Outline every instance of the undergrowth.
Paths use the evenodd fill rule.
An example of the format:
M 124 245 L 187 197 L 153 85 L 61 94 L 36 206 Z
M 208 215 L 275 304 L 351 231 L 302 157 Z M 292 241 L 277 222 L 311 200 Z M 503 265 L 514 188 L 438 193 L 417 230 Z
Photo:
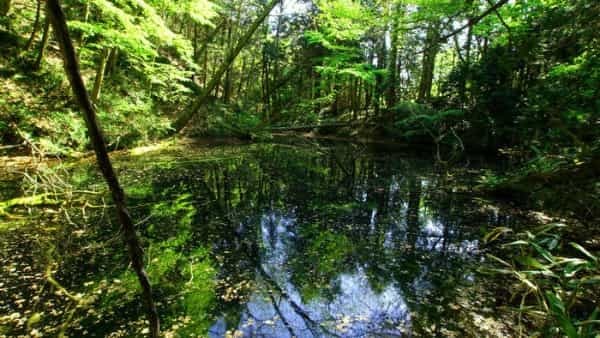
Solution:
M 518 315 L 518 330 L 520 336 L 531 334 L 544 336 L 593 337 L 600 334 L 600 305 L 597 300 L 600 293 L 600 260 L 598 252 L 589 251 L 579 244 L 567 239 L 567 226 L 560 223 L 553 223 L 533 228 L 530 230 L 507 236 L 513 230 L 506 228 L 496 228 L 485 236 L 486 243 L 502 241 L 501 251 L 495 255 L 487 254 L 493 267 L 484 271 L 506 278 L 510 285 L 508 289 L 510 294 L 507 305 Z M 515 240 L 510 242 L 506 241 L 507 237 Z

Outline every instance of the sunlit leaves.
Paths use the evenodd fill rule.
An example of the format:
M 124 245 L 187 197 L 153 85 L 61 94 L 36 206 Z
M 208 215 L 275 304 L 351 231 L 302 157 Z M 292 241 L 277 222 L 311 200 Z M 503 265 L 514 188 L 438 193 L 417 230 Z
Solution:
M 322 65 L 316 66 L 315 70 L 323 75 L 348 77 L 360 79 L 372 85 L 375 81 L 375 70 L 361 62 L 363 58 L 360 48 L 360 44 L 368 30 L 376 23 L 372 9 L 365 6 L 358 1 L 346 0 L 338 0 L 334 1 L 318 1 L 319 14 L 315 18 L 318 29 L 307 31 L 305 37 L 309 44 L 321 46 L 329 52 L 320 59 Z
M 170 1 L 154 1 L 149 3 L 142 0 L 120 0 L 116 1 L 100 0 L 92 0 L 91 5 L 96 14 L 96 20 L 83 21 L 71 20 L 70 26 L 86 34 L 87 37 L 94 40 L 90 46 L 94 45 L 116 47 L 120 48 L 131 58 L 147 62 L 156 57 L 161 47 L 172 47 L 183 59 L 190 60 L 192 49 L 191 42 L 179 34 L 173 32 L 165 20 L 158 14 L 157 7 L 172 15 L 188 15 L 192 21 L 202 25 L 212 25 L 210 20 L 216 16 L 217 7 L 207 0 L 191 0 L 176 4 Z
M 371 14 L 369 9 L 361 5 L 360 1 L 346 0 L 335 0 L 333 1 L 319 1 L 318 6 L 321 11 L 317 20 L 321 28 L 325 33 L 328 39 L 335 41 L 357 40 L 364 34 L 370 21 Z
M 173 15 L 187 16 L 194 22 L 201 25 L 214 26 L 214 23 L 210 20 L 216 17 L 220 8 L 219 6 L 212 2 L 207 0 L 186 0 L 182 1 L 160 0 L 151 0 L 151 3 L 155 4 L 157 8 L 161 8 L 166 12 Z

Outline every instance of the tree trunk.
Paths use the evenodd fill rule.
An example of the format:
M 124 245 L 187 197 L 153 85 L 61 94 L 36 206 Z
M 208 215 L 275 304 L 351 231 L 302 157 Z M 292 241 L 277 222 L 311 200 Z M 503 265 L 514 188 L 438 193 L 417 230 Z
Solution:
M 391 118 L 391 109 L 396 105 L 397 97 L 396 87 L 397 85 L 397 65 L 398 57 L 399 15 L 400 5 L 397 5 L 392 12 L 393 17 L 391 31 L 391 42 L 390 51 L 388 59 L 388 74 L 386 86 L 386 101 L 388 112 L 387 119 Z
M 270 73 L 269 71 L 270 67 L 268 58 L 265 51 L 263 49 L 262 66 L 262 92 L 263 104 L 264 122 L 269 123 L 270 121 L 270 94 L 269 96 L 270 91 L 269 87 L 270 83 Z
M 247 63 L 247 59 L 245 56 L 242 60 L 241 71 L 236 93 L 237 97 L 241 97 L 243 89 L 244 82 L 245 80 L 245 76 Z
M 109 55 L 109 48 L 105 47 L 102 52 L 102 54 L 98 64 L 94 85 L 92 92 L 91 97 L 92 102 L 97 103 L 100 97 L 101 89 L 104 78 L 105 71 L 107 62 Z
M 204 66 L 203 64 L 202 83 L 204 88 L 206 88 L 208 77 L 209 70 L 208 67 L 208 48 L 205 48 L 203 54 Z
M 280 50 L 281 42 L 281 32 L 283 21 L 282 19 L 283 15 L 283 0 L 280 4 L 279 11 L 277 18 L 276 32 L 275 41 L 275 51 L 274 64 L 273 81 L 274 85 L 270 93 L 268 93 L 271 97 L 272 108 L 271 111 L 271 117 L 273 120 L 277 120 L 281 107 L 277 88 L 275 88 L 280 81 L 280 62 L 279 62 L 281 54 Z
M 43 35 L 40 44 L 39 52 L 33 67 L 34 70 L 39 70 L 41 67 L 45 52 L 48 42 L 49 39 L 50 21 L 47 17 L 45 21 Z
M 198 63 L 198 26 L 195 22 L 193 25 L 193 38 L 192 42 L 193 46 L 193 59 L 195 63 Z
M 39 29 L 40 20 L 41 14 L 41 0 L 38 0 L 37 3 L 36 11 L 36 15 L 32 31 L 30 36 L 24 48 L 24 52 L 30 49 L 34 41 L 36 36 Z
M 265 8 L 249 29 L 238 41 L 235 48 L 228 53 L 226 59 L 195 102 L 179 116 L 173 125 L 174 132 L 180 132 L 198 112 L 201 106 L 204 105 L 209 96 L 212 91 L 218 84 L 223 75 L 232 64 L 243 48 L 250 40 L 254 33 L 266 18 L 274 7 L 278 4 L 280 0 L 272 0 Z
M 231 96 L 232 84 L 232 67 L 228 67 L 225 76 L 223 95 L 223 102 L 227 104 L 230 100 Z M 233 23 L 231 19 L 227 21 L 228 24 L 226 42 L 227 48 L 231 50 L 232 40 L 232 27 Z
M 119 51 L 120 50 L 116 47 L 112 47 L 109 54 L 108 59 L 106 64 L 105 75 L 113 74 L 115 70 L 118 59 Z
M 435 67 L 435 61 L 439 50 L 440 44 L 438 22 L 434 23 L 431 23 L 428 29 L 427 33 L 425 49 L 423 53 L 422 70 L 417 101 L 420 103 L 425 103 L 429 101 L 431 96 L 431 92 Z
M 152 296 L 152 289 L 147 275 L 144 269 L 144 253 L 135 230 L 135 226 L 126 206 L 125 196 L 109 158 L 102 133 L 97 121 L 95 109 L 89 97 L 81 75 L 78 61 L 67 26 L 65 17 L 58 0 L 47 0 L 47 10 L 63 55 L 65 70 L 68 76 L 75 96 L 84 114 L 88 135 L 95 151 L 97 162 L 108 185 L 115 205 L 119 221 L 122 227 L 125 242 L 128 248 L 132 265 L 142 289 L 143 298 L 147 313 L 147 318 L 150 324 L 150 337 L 158 337 L 160 329 L 158 315 Z
M 473 26 L 468 27 L 466 42 L 465 43 L 465 53 L 463 69 L 465 69 L 461 75 L 459 85 L 459 96 L 463 105 L 467 102 L 466 88 L 467 90 L 467 84 L 470 80 L 471 57 L 471 53 L 473 32 Z M 468 9 L 469 14 L 467 18 L 468 22 L 471 22 L 473 19 L 471 13 L 473 5 L 473 0 L 466 1 Z

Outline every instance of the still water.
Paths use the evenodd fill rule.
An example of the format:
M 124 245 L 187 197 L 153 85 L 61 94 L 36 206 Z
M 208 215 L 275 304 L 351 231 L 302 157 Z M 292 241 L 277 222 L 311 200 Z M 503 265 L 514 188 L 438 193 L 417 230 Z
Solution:
M 482 164 L 471 162 L 440 170 L 429 157 L 371 150 L 362 146 L 326 144 L 296 145 L 259 144 L 238 146 L 149 148 L 115 156 L 115 161 L 146 249 L 149 275 L 152 281 L 165 335 L 173 337 L 391 337 L 418 336 L 505 336 L 509 325 L 495 309 L 495 295 L 490 291 L 494 281 L 478 269 L 486 263 L 482 235 L 495 226 L 515 226 L 518 218 L 472 195 Z M 135 278 L 127 268 L 127 259 L 104 185 L 92 162 L 68 163 L 1 184 L 7 192 L 18 186 L 23 195 L 58 192 L 59 196 L 32 207 L 14 207 L 0 214 L 0 247 L 3 267 L 0 271 L 0 335 L 119 337 L 143 336 L 145 327 Z

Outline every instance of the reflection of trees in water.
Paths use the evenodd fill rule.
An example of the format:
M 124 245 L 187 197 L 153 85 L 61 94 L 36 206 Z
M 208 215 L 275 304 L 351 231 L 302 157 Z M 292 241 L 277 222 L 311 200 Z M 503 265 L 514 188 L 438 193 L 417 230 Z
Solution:
M 292 337 L 355 336 L 376 335 L 399 336 L 408 327 L 409 321 L 408 311 L 401 294 L 398 289 L 390 285 L 380 292 L 373 291 L 363 269 L 359 267 L 351 268 L 352 272 L 343 273 L 336 277 L 337 291 L 332 298 L 320 297 L 310 300 L 303 299 L 298 288 L 292 281 L 292 272 L 288 271 L 290 257 L 294 250 L 293 244 L 297 225 L 294 219 L 268 212 L 260 221 L 262 248 L 257 269 L 257 284 L 259 288 L 250 298 L 235 329 L 247 336 Z M 219 320 L 211 330 L 213 336 L 224 336 L 226 325 Z
M 157 191 L 184 181 L 196 200 L 195 238 L 213 247 L 214 254 L 221 257 L 220 275 L 229 277 L 231 284 L 253 279 L 257 290 L 240 298 L 240 302 L 222 302 L 215 311 L 228 314 L 213 327 L 215 334 L 225 328 L 238 328 L 248 335 L 305 336 L 350 335 L 354 330 L 363 334 L 380 330 L 391 336 L 407 331 L 385 324 L 386 315 L 397 319 L 395 325 L 408 325 L 407 305 L 416 316 L 410 318 L 412 331 L 417 332 L 428 323 L 439 323 L 447 314 L 445 304 L 455 296 L 457 285 L 465 282 L 466 266 L 477 249 L 479 229 L 467 226 L 499 222 L 497 217 L 468 210 L 469 201 L 451 191 L 453 183 L 436 174 L 426 165 L 416 161 L 385 158 L 358 157 L 345 150 L 330 150 L 325 155 L 296 148 L 267 146 L 256 148 L 243 156 L 221 161 L 188 164 L 174 171 L 163 170 L 154 183 Z M 340 297 L 369 301 L 374 308 L 383 308 L 391 298 L 399 306 L 380 311 L 369 311 L 366 322 L 350 323 L 341 313 L 351 311 L 343 306 Z M 349 242 L 347 252 L 326 252 L 337 248 L 343 239 Z M 330 256 L 336 263 L 315 266 L 314 261 L 326 261 Z M 287 216 L 269 210 L 287 210 Z M 356 303 L 355 307 L 370 309 L 364 304 Z M 324 244 L 323 248 L 313 248 L 315 243 Z M 399 308 L 406 313 L 392 315 Z M 338 325 L 348 330 L 344 334 Z
M 401 335 L 410 331 L 421 336 L 433 323 L 439 331 L 454 315 L 447 305 L 456 298 L 457 289 L 467 281 L 470 264 L 476 256 L 480 226 L 488 224 L 495 226 L 506 224 L 506 217 L 497 213 L 470 210 L 468 196 L 453 193 L 452 188 L 456 183 L 436 174 L 425 164 L 416 161 L 383 157 L 359 156 L 346 149 L 331 149 L 320 153 L 312 150 L 268 145 L 239 149 L 209 161 L 178 161 L 146 164 L 123 170 L 124 181 L 136 219 L 145 220 L 140 225 L 140 232 L 149 243 L 158 244 L 181 230 L 174 225 L 180 221 L 181 212 L 156 212 L 155 207 L 162 204 L 166 210 L 177 210 L 177 202 L 185 194 L 186 212 L 190 218 L 185 244 L 172 250 L 187 263 L 196 247 L 207 247 L 218 274 L 216 293 L 223 296 L 235 285 L 244 285 L 233 298 L 219 299 L 206 316 L 222 318 L 213 325 L 213 332 L 218 335 L 228 329 L 240 329 L 248 335 L 312 337 L 321 336 Z M 126 255 L 113 248 L 111 220 L 101 212 L 82 215 L 85 210 L 70 210 L 73 220 L 100 225 L 80 239 L 67 231 L 63 234 L 69 241 L 58 241 L 57 250 L 62 256 L 56 279 L 74 278 L 69 285 L 80 285 L 93 276 L 106 276 L 97 271 L 113 271 L 116 266 L 125 266 Z M 163 282 L 159 292 L 194 292 L 178 286 L 188 281 L 182 274 L 169 273 L 170 282 Z M 75 255 L 63 253 L 77 249 L 84 241 L 104 243 L 108 249 L 81 251 Z M 111 321 L 134 317 L 121 313 L 138 311 L 127 303 L 120 305 Z M 18 251 L 29 251 L 29 242 L 23 240 Z M 95 176 L 85 172 L 86 184 L 92 184 Z

